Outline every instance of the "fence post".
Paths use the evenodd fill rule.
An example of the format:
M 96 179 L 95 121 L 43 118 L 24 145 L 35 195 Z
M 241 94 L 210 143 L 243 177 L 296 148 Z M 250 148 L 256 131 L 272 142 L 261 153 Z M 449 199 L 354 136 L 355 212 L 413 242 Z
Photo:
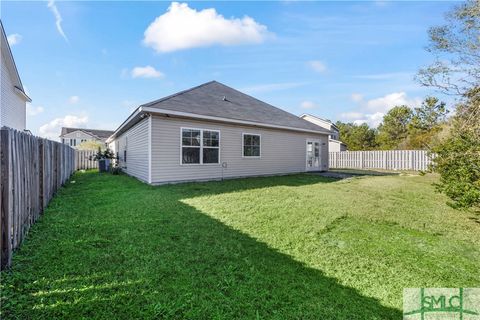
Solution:
M 39 198 L 41 206 L 40 205 L 41 209 L 40 213 L 43 213 L 44 205 L 44 153 L 44 141 L 42 138 L 39 142 L 39 151 L 38 149 L 39 155 L 39 173 L 38 177 L 39 181 Z
M 1 245 L 0 267 L 3 269 L 11 264 L 11 228 L 10 213 L 11 199 L 9 194 L 10 186 L 10 137 L 9 130 L 0 130 L 0 163 L 1 161 L 0 170 L 0 191 L 1 201 L 0 212 L 1 235 L 0 239 Z

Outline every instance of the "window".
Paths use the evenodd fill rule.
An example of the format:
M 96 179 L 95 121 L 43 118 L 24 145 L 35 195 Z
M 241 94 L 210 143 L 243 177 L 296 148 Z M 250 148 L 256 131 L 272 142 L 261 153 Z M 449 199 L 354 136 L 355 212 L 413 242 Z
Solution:
M 127 150 L 124 150 L 124 158 L 123 160 L 126 164 L 127 160 Z
M 181 160 L 181 164 L 219 164 L 219 155 L 220 133 L 219 131 L 210 130 L 194 129 L 182 128 L 181 131 L 182 136 L 181 147 L 182 151 Z
M 203 134 L 202 142 L 203 148 L 202 155 L 203 159 L 203 163 L 219 163 L 219 132 L 215 131 L 203 130 L 202 134 Z
M 243 156 L 246 157 L 260 157 L 261 153 L 261 136 L 257 134 L 243 134 Z

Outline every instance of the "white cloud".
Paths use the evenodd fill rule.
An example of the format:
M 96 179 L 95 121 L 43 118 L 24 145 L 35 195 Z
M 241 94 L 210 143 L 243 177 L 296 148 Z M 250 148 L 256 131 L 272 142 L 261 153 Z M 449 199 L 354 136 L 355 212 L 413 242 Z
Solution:
M 164 77 L 164 74 L 153 67 L 148 65 L 149 66 L 141 67 L 137 67 L 133 68 L 131 72 L 131 76 L 134 78 L 140 78 L 138 77 L 147 78 L 157 78 Z
M 317 107 L 317 106 L 314 102 L 310 101 L 303 101 L 300 105 L 301 108 L 304 109 L 313 109 Z
M 289 82 L 285 83 L 276 83 L 262 84 L 254 86 L 243 88 L 239 90 L 251 93 L 267 92 L 285 90 L 289 89 L 303 86 L 308 83 L 302 82 Z
M 80 100 L 79 96 L 71 96 L 68 100 L 69 103 L 71 104 L 75 104 L 79 102 Z
M 65 40 L 67 43 L 68 41 L 68 39 L 63 30 L 62 25 L 61 25 L 63 20 L 61 15 L 55 3 L 55 1 L 51 0 L 50 0 L 47 5 L 47 6 L 51 11 L 53 14 L 55 18 L 55 22 L 57 30 L 60 34 Z
M 267 27 L 258 23 L 253 19 L 247 16 L 240 19 L 236 18 L 226 19 L 213 8 L 198 11 L 189 7 L 187 3 L 172 2 L 166 13 L 157 17 L 148 27 L 144 33 L 143 43 L 147 46 L 151 47 L 158 52 L 167 52 L 198 47 L 203 47 L 218 44 L 227 46 L 263 42 L 269 34 Z
M 361 102 L 363 99 L 363 95 L 358 93 L 353 93 L 351 96 L 351 100 L 355 102 Z
M 408 99 L 406 92 L 393 92 L 395 93 L 388 94 L 382 97 L 374 99 L 368 100 L 366 103 L 366 107 L 369 111 L 376 112 L 386 112 L 395 106 L 403 105 L 407 105 L 413 108 L 420 106 L 422 101 L 421 98 Z
M 363 113 L 359 112 L 345 112 L 340 114 L 340 117 L 345 120 L 354 120 L 360 118 L 361 118 L 365 115 Z
M 365 114 L 362 118 L 354 120 L 354 124 L 360 125 L 364 123 L 368 124 L 371 127 L 378 127 L 379 124 L 383 121 L 384 113 L 377 112 L 377 113 L 369 114 Z
M 23 37 L 19 34 L 10 34 L 12 35 L 8 35 L 7 39 L 10 46 L 12 46 L 20 43 Z
M 314 61 L 309 61 L 308 64 L 313 70 L 319 73 L 324 73 L 327 69 L 327 68 L 326 64 L 321 61 L 317 60 L 312 60 Z
M 360 125 L 364 123 L 368 124 L 371 127 L 376 127 L 381 123 L 383 119 L 384 113 L 379 113 L 381 112 L 370 114 L 371 113 L 351 112 L 340 113 L 340 118 L 345 121 L 350 122 L 352 122 L 357 125 Z
M 84 127 L 88 121 L 88 117 L 86 115 L 80 116 L 68 115 L 62 118 L 58 118 L 54 119 L 48 123 L 43 125 L 39 128 L 39 132 L 40 136 L 51 139 L 58 139 L 61 132 L 61 127 Z
M 34 106 L 30 104 L 32 103 L 27 103 L 26 106 L 26 112 L 27 116 L 34 116 L 39 114 L 43 112 L 44 112 L 44 108 L 40 106 Z
M 356 93 L 352 94 L 351 98 L 360 105 L 360 110 L 356 111 L 341 113 L 340 116 L 343 120 L 357 124 L 367 123 L 370 127 L 377 127 L 382 121 L 385 114 L 393 107 L 401 105 L 407 105 L 412 108 L 417 107 L 421 105 L 422 99 L 417 97 L 415 98 L 409 98 L 405 92 L 396 92 L 385 95 L 385 96 L 364 101 L 363 95 Z

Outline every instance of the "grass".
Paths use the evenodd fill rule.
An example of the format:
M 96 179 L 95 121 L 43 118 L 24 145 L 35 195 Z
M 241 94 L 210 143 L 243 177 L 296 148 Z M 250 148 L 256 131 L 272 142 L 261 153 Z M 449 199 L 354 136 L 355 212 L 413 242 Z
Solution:
M 456 211 L 445 205 L 446 199 L 432 190 L 433 176 L 388 176 L 360 177 L 338 181 L 313 175 L 297 175 L 151 187 L 126 176 L 77 173 L 52 201 L 41 220 L 32 228 L 26 240 L 14 256 L 12 269 L 1 273 L 1 319 L 53 319 L 57 318 L 134 319 L 164 318 L 197 319 L 400 319 L 403 287 L 478 287 L 480 283 L 480 219 L 474 213 Z

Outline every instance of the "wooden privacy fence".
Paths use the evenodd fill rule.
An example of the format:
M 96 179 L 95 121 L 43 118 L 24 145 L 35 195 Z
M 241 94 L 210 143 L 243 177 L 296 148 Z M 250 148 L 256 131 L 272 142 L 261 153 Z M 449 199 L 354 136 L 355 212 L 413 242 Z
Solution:
M 98 167 L 98 161 L 92 160 L 95 155 L 98 152 L 94 150 L 76 150 L 75 159 L 75 169 L 78 170 L 97 169 Z
M 36 137 L 22 132 L 3 127 L 0 131 L 0 207 L 1 229 L 0 246 L 1 250 L 0 265 L 1 269 L 11 265 L 12 251 L 18 247 L 32 224 L 37 220 L 57 190 L 69 179 L 75 168 L 75 151 L 69 146 L 56 142 Z
M 400 170 L 423 171 L 428 169 L 432 156 L 426 150 L 390 150 L 386 151 L 353 151 L 331 152 L 329 154 L 329 168 L 360 169 L 372 169 L 395 170 Z

